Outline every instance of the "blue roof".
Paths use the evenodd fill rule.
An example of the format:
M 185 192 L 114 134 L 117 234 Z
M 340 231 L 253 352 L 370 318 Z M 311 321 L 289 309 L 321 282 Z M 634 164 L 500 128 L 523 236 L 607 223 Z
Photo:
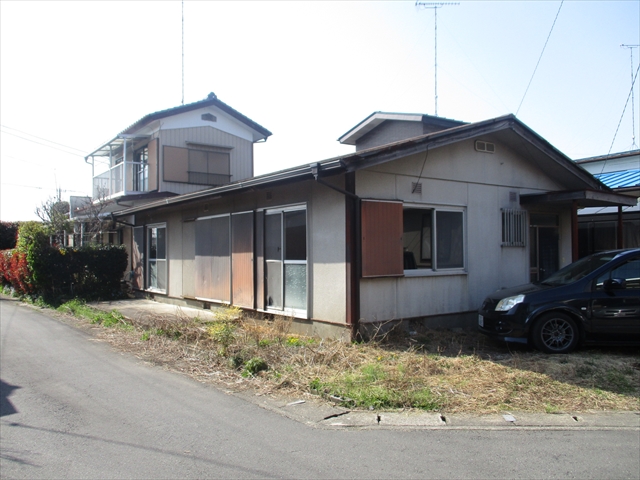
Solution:
M 607 186 L 613 189 L 618 188 L 622 188 L 640 186 L 640 169 L 634 169 L 622 171 L 598 174 L 594 174 L 595 177 Z

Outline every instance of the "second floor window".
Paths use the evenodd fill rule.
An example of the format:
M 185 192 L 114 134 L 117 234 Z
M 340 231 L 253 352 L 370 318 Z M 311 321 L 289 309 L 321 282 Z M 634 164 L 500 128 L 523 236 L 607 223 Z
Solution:
M 144 147 L 134 152 L 133 175 L 133 191 L 144 191 L 148 190 L 148 160 L 149 156 L 148 151 L 148 147 Z

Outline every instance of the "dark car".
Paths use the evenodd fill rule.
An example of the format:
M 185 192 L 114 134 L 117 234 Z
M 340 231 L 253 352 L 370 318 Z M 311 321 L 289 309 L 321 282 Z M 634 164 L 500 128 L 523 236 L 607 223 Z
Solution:
M 542 282 L 499 290 L 487 297 L 479 311 L 479 331 L 486 335 L 508 341 L 534 344 L 536 348 L 548 353 L 567 353 L 582 344 L 640 344 L 640 249 L 601 252 L 581 259 L 563 268 Z

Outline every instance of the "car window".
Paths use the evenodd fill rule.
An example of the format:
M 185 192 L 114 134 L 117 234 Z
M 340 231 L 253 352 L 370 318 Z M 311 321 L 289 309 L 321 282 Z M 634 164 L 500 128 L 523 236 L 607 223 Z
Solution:
M 599 277 L 596 281 L 596 289 L 602 289 L 604 281 L 611 279 L 621 279 L 625 281 L 625 289 L 640 289 L 640 258 L 634 258 L 623 264 L 618 266 Z
M 581 259 L 563 268 L 550 276 L 542 283 L 546 285 L 566 285 L 574 282 L 584 277 L 607 263 L 615 258 L 615 255 L 610 253 L 602 253 L 589 256 Z

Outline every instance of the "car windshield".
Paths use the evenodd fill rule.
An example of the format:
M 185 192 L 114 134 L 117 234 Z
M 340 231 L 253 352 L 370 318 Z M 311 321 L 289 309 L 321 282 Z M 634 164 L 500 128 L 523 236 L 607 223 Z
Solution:
M 595 254 L 581 259 L 561 269 L 542 282 L 543 285 L 566 285 L 574 282 L 584 277 L 610 261 L 616 257 L 617 253 L 605 253 Z

